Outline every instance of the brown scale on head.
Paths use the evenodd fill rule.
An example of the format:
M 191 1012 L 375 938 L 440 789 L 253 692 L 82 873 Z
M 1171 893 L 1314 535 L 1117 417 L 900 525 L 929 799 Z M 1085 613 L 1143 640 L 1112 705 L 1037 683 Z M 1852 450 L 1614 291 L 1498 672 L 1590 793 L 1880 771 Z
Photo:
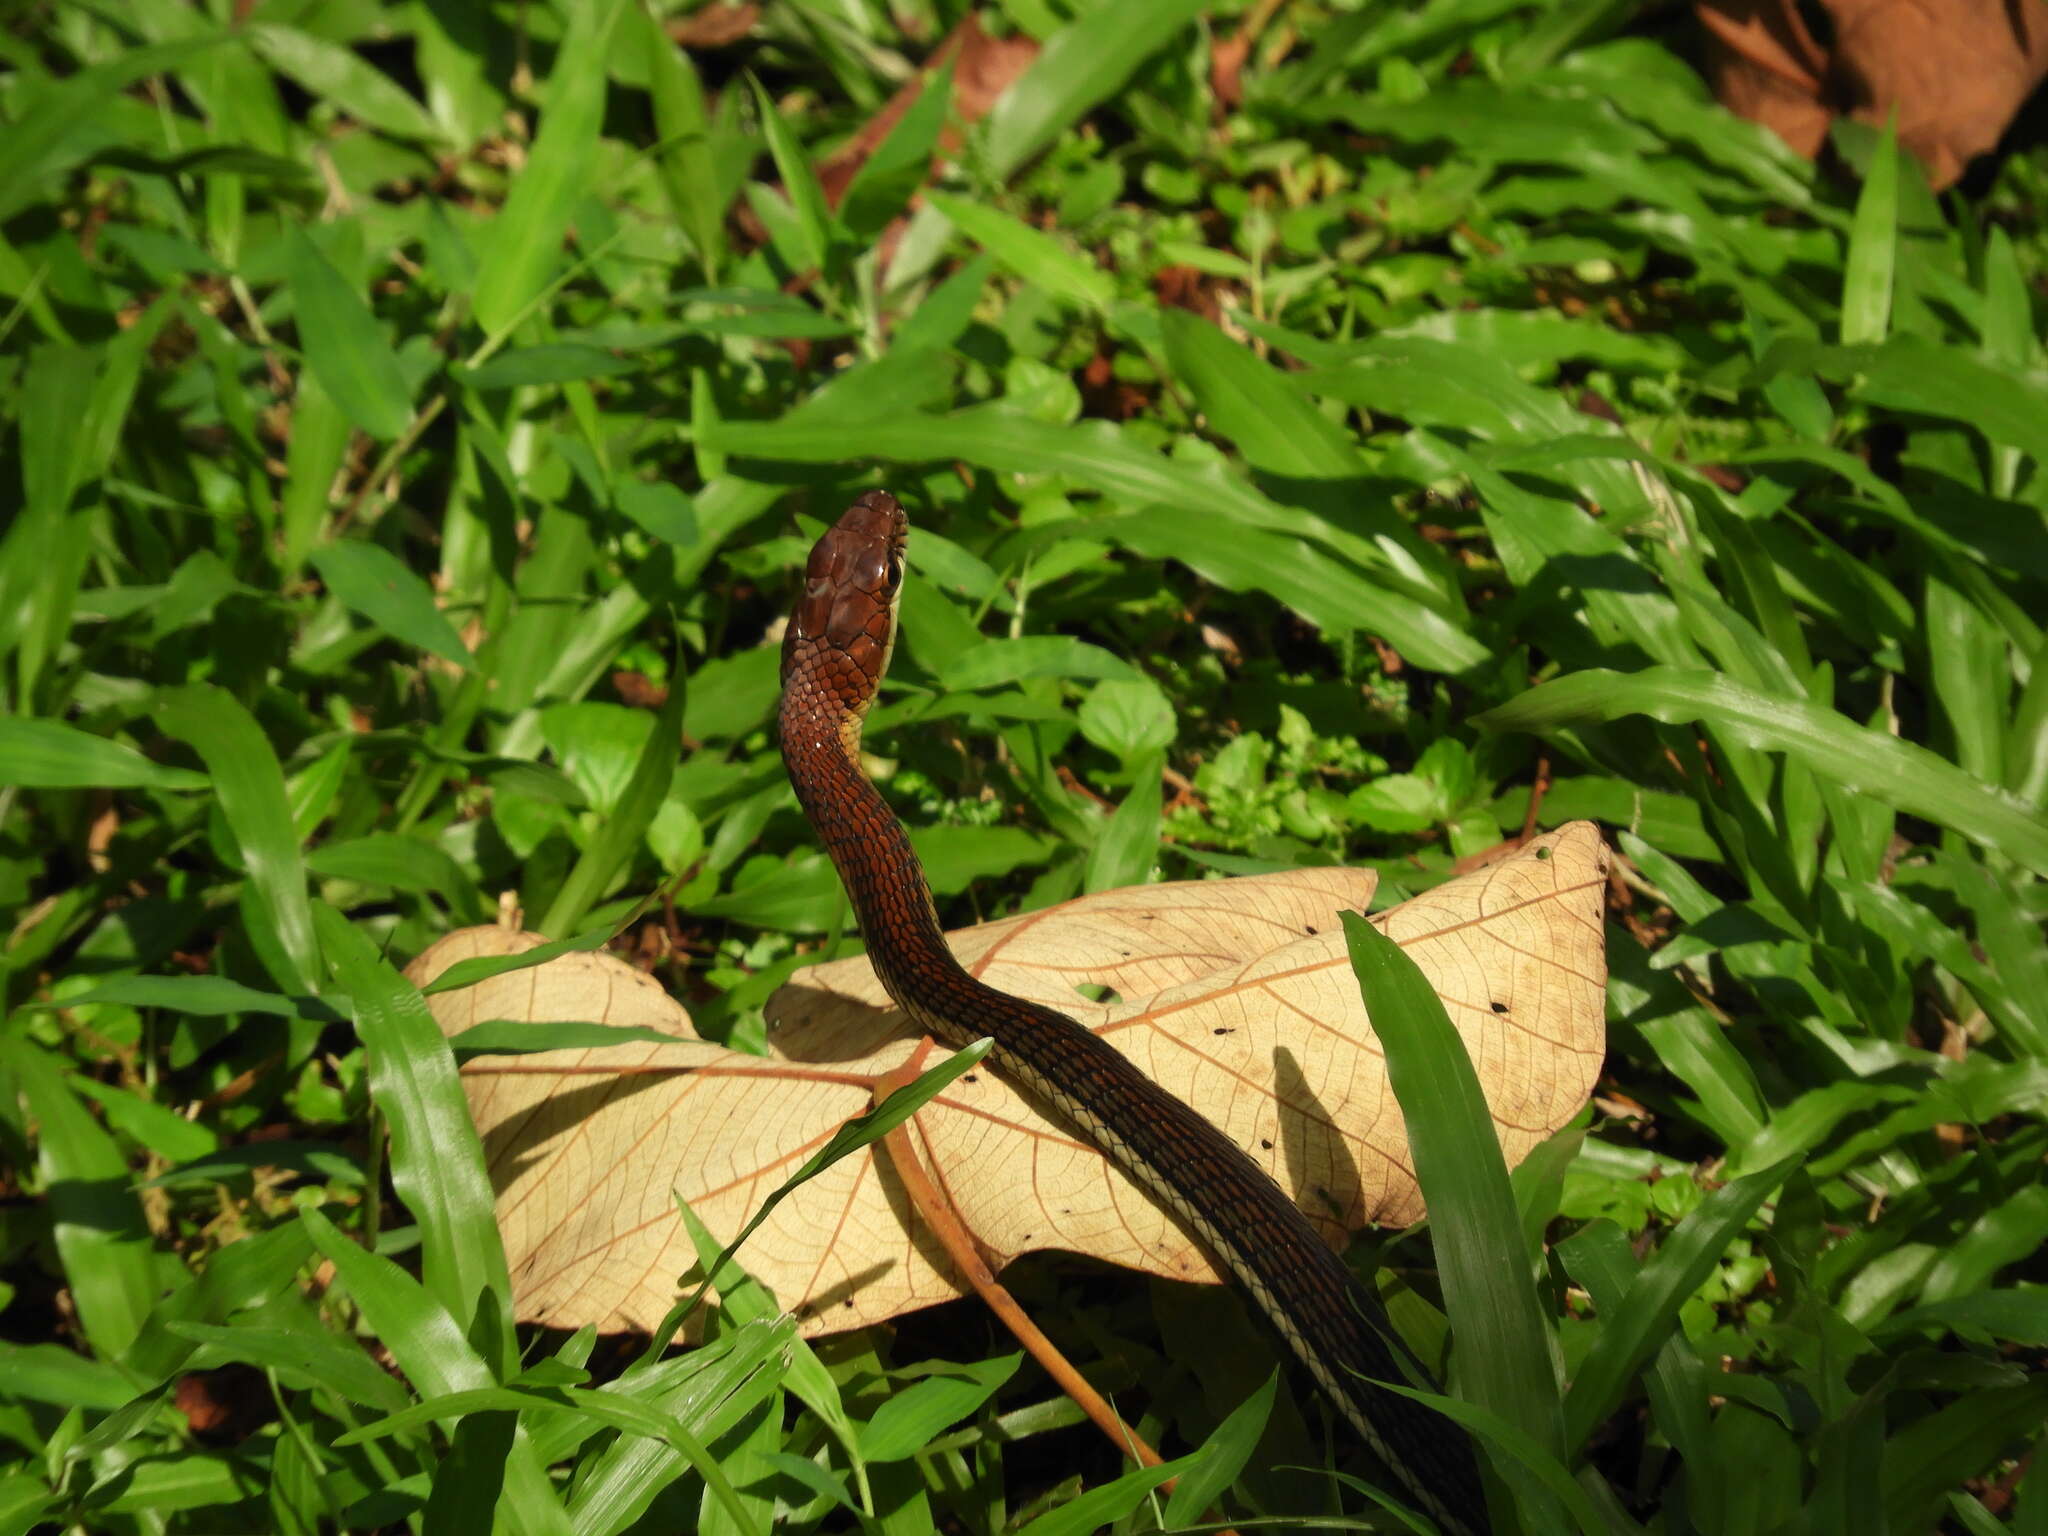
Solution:
M 856 731 L 888 665 L 896 631 L 897 598 L 902 581 L 909 523 L 893 495 L 877 489 L 860 496 L 813 548 L 806 570 L 804 590 L 795 607 L 782 644 L 782 680 L 785 691 L 785 730 L 793 715 L 824 709 L 843 714 L 838 729 Z

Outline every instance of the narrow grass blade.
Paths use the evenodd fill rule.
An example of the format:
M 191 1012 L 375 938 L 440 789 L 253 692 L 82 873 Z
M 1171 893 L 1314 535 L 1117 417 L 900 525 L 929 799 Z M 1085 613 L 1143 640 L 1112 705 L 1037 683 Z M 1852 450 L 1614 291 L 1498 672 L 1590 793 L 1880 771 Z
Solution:
M 1011 85 L 990 112 L 984 126 L 983 153 L 990 175 L 999 180 L 1007 179 L 1097 105 L 1109 98 L 1149 57 L 1183 31 L 1205 9 L 1199 0 L 1159 0 L 1149 5 L 1090 10 L 1053 37 L 1030 68 Z
M 0 157 L 0 219 L 9 219 L 31 200 L 41 182 L 83 159 L 99 141 L 78 131 L 89 119 L 106 114 L 108 101 L 122 94 L 133 82 L 170 69 L 201 51 L 229 41 L 233 34 L 225 29 L 208 34 L 115 53 L 109 60 L 45 86 L 9 126 L 7 154 Z
M 614 935 L 610 928 L 591 929 L 569 938 L 552 941 L 512 955 L 475 957 L 457 962 L 421 989 L 422 995 L 429 996 L 466 987 L 512 972 L 537 966 L 566 953 L 594 951 L 605 946 Z
M 942 212 L 965 237 L 977 243 L 1025 284 L 1056 295 L 1081 309 L 1102 311 L 1115 296 L 1114 279 L 1091 262 L 1067 249 L 1060 241 L 991 206 L 946 193 L 928 192 L 928 201 Z
M 870 1464 L 906 1459 L 924 1447 L 940 1433 L 974 1413 L 1014 1375 L 1024 1356 L 1015 1354 L 953 1367 L 948 1374 L 930 1376 L 893 1394 L 861 1429 L 859 1437 L 860 1453 Z
M 1458 1389 L 1472 1402 L 1497 1415 L 1553 1458 L 1563 1453 L 1563 1422 L 1545 1327 L 1522 1246 L 1516 1205 L 1494 1124 L 1462 1040 L 1427 980 L 1398 944 L 1356 913 L 1342 915 L 1349 953 L 1377 1037 L 1385 1052 L 1390 1084 L 1402 1108 L 1417 1175 L 1428 1209 L 1448 1314 L 1453 1332 Z
M 447 142 L 438 122 L 409 93 L 357 52 L 292 26 L 257 23 L 239 29 L 258 54 L 278 70 L 363 123 L 389 134 L 433 144 Z
M 311 561 L 324 583 L 345 606 L 406 645 L 420 648 L 466 671 L 473 667 L 473 659 L 449 620 L 438 606 L 426 581 L 382 546 L 350 538 L 311 552 Z
M 1846 346 L 1882 342 L 1888 334 L 1898 253 L 1898 164 L 1895 116 L 1889 121 L 1867 168 L 1855 212 L 1846 256 L 1841 307 L 1840 339 Z
M 1526 1470 L 1569 1513 L 1579 1530 L 1590 1536 L 1602 1536 L 1613 1529 L 1613 1523 L 1603 1518 L 1586 1491 L 1575 1481 L 1565 1463 L 1515 1419 L 1471 1401 L 1417 1390 L 1400 1384 L 1381 1382 L 1376 1385 L 1429 1406 L 1473 1432 L 1483 1443 L 1500 1451 L 1516 1466 Z
M 159 727 L 190 744 L 206 763 L 222 813 L 238 841 L 252 885 L 296 974 L 292 990 L 310 992 L 323 972 L 306 888 L 305 873 L 278 760 L 254 717 L 231 695 L 212 684 L 193 684 L 161 693 L 155 710 Z
M 930 175 L 932 160 L 953 99 L 953 66 L 950 58 L 943 68 L 924 76 L 917 98 L 897 121 L 881 144 L 860 165 L 841 196 L 839 215 L 856 239 L 877 236 L 904 208 Z M 899 328 L 895 342 L 900 346 L 904 339 Z
M 781 112 L 757 79 L 749 78 L 760 119 L 760 125 L 795 217 L 795 226 L 801 241 L 804 259 L 814 270 L 827 271 L 837 240 L 837 222 L 828 206 L 819 179 Z
M 696 1307 L 724 1263 L 737 1253 L 749 1237 L 789 1194 L 847 1156 L 878 1141 L 907 1120 L 957 1078 L 982 1061 L 994 1044 L 985 1037 L 955 1052 L 923 1072 L 916 1080 L 892 1092 L 879 1106 L 842 1124 L 831 1139 L 763 1200 L 760 1206 L 720 1255 L 718 1262 L 706 1267 L 706 1280 L 691 1297 L 679 1303 L 653 1332 L 649 1356 L 661 1349 Z
M 50 1233 L 86 1338 L 103 1360 L 118 1361 L 138 1338 L 158 1294 L 155 1254 L 141 1207 L 130 1187 L 131 1174 L 119 1146 L 71 1091 L 54 1059 L 41 1047 L 16 1032 L 0 1042 L 0 1052 L 35 1122 L 38 1167 L 50 1220 Z
M 1697 1359 L 1683 1335 L 1674 1331 L 1659 1348 L 1657 1361 L 1645 1377 L 1645 1388 L 1659 1428 L 1685 1462 L 1705 1468 L 1711 1457 L 1709 1402 Z M 1555 1248 L 1571 1277 L 1586 1288 L 1602 1318 L 1601 1332 L 1605 1334 L 1606 1320 L 1618 1316 L 1640 1273 L 1627 1237 L 1614 1222 L 1596 1218 Z M 1718 1528 L 1711 1522 L 1702 1522 L 1706 1529 Z
M 547 106 L 532 151 L 492 226 L 492 238 L 484 254 L 473 300 L 475 316 L 492 341 L 507 336 L 543 289 L 562 258 L 562 241 L 576 203 L 587 193 L 589 169 L 595 159 L 606 99 L 611 38 L 626 0 L 593 0 L 570 9 L 568 26 L 548 82 Z
M 718 168 L 710 146 L 710 131 L 701 82 L 689 54 L 670 39 L 656 9 L 642 0 L 641 22 L 647 32 L 646 46 L 655 124 L 661 142 L 653 157 L 672 211 L 695 250 L 707 283 L 716 283 L 724 252 L 723 215 Z
M 1234 443 L 1250 464 L 1269 473 L 1307 479 L 1342 480 L 1364 476 L 1364 462 L 1348 431 L 1322 412 L 1290 377 L 1231 340 L 1216 327 L 1185 310 L 1168 309 L 1159 318 L 1166 351 L 1176 378 L 1194 394 L 1211 426 Z
M 1252 1456 L 1265 1429 L 1276 1398 L 1279 1378 L 1276 1371 L 1255 1391 L 1229 1413 L 1205 1441 L 1189 1470 L 1179 1478 L 1165 1508 L 1164 1527 L 1170 1529 L 1201 1520 L 1223 1492 L 1234 1484 Z
M 1668 723 L 1703 723 L 1730 731 L 1739 743 L 1792 755 L 1825 778 L 1956 831 L 1986 847 L 1997 849 L 2038 873 L 2048 874 L 2048 816 L 1915 744 L 1858 725 L 1836 712 L 1806 702 L 1763 695 L 1709 671 L 1659 666 L 1628 675 L 1599 668 L 1571 674 L 1528 691 L 1508 703 L 1474 717 L 1474 723 L 1491 730 L 1543 731 L 1643 714 Z
M 354 424 L 380 440 L 391 441 L 405 431 L 412 419 L 410 391 L 403 371 L 370 306 L 303 231 L 294 227 L 285 238 L 285 254 L 301 349 L 308 365 L 325 390 Z
M 335 979 L 351 993 L 358 1031 L 368 1051 L 371 1093 L 390 1126 L 392 1182 L 420 1226 L 423 1280 L 442 1308 L 466 1325 L 486 1290 L 496 1294 L 502 1314 L 510 1314 L 511 1288 L 481 1143 L 470 1117 L 450 1048 L 419 992 L 384 960 L 360 931 L 323 902 L 314 909 Z M 501 1343 L 509 1361 L 514 1346 L 508 1333 Z
M 204 775 L 155 763 L 131 747 L 54 720 L 15 716 L 0 719 L 0 785 L 40 788 L 151 788 L 169 790 L 202 790 L 209 783 Z
M 311 1251 L 310 1239 L 300 1224 L 288 1223 L 230 1243 L 213 1255 L 203 1275 L 155 1304 L 125 1362 L 144 1382 L 163 1382 L 184 1365 L 193 1351 L 191 1328 L 217 1326 L 244 1309 L 258 1306 L 289 1286 Z
M 1795 1156 L 1733 1182 L 1714 1192 L 1675 1228 L 1637 1274 L 1619 1309 L 1605 1318 L 1591 1350 L 1580 1365 L 1564 1403 L 1568 1447 L 1575 1452 L 1618 1405 L 1627 1386 L 1650 1357 L 1677 1328 L 1679 1307 L 1699 1288 L 1731 1242 L 1765 1200 L 1799 1164 Z
M 466 1339 L 455 1319 L 416 1281 L 392 1261 L 366 1251 L 333 1225 L 317 1208 L 306 1207 L 299 1214 L 319 1251 L 334 1265 L 335 1272 L 362 1312 L 365 1323 L 423 1397 L 495 1387 L 492 1372 Z M 572 1529 L 547 1474 L 523 1428 L 517 1433 L 510 1453 L 498 1513 L 512 1529 L 536 1536 L 571 1536 Z

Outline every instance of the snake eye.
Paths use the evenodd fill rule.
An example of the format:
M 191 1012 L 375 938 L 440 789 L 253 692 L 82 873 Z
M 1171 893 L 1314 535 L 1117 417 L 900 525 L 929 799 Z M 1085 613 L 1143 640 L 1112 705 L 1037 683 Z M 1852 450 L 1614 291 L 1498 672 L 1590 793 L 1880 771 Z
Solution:
M 893 548 L 888 555 L 886 570 L 887 589 L 892 594 L 901 588 L 905 568 L 903 552 Z

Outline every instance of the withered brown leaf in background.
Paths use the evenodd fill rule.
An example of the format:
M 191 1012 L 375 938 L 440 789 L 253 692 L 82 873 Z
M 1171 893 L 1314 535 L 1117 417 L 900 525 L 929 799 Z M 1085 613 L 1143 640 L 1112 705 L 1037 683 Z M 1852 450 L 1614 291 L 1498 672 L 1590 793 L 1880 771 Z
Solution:
M 769 1002 L 773 1057 L 749 1057 L 694 1038 L 685 1011 L 645 975 L 608 954 L 574 954 L 428 1001 L 449 1035 L 489 1018 L 648 1025 L 678 1036 L 678 1042 L 472 1060 L 462 1074 L 491 1168 L 520 1318 L 562 1328 L 648 1329 L 669 1309 L 694 1255 L 673 1203 L 680 1193 L 722 1242 L 848 1118 L 866 1110 L 873 1080 L 916 1047 L 863 957 L 803 970 Z M 1098 1031 L 1259 1156 L 1333 1240 L 1368 1222 L 1404 1225 L 1422 1214 L 1402 1121 L 1347 958 L 1338 913 L 1367 907 L 1378 880 L 1369 870 L 1309 869 L 1263 876 L 1127 888 L 949 935 L 961 962 L 993 986 L 1057 1006 Z M 1448 882 L 1375 918 L 1431 978 L 1471 1052 L 1511 1165 L 1573 1116 L 1589 1093 L 1604 1053 L 1603 842 L 1583 821 L 1533 840 L 1513 856 Z M 1023 1251 L 1054 1246 L 1180 1279 L 1219 1279 L 1197 1246 L 1122 1176 L 986 1069 L 953 1083 L 913 1122 L 922 1157 L 998 1264 Z M 959 1295 L 942 1254 L 917 1227 L 884 1156 L 872 1150 L 847 1158 L 788 1198 L 743 1249 L 743 1263 L 817 1334 L 869 1323 Z M 475 927 L 441 939 L 407 969 L 422 984 L 462 957 L 529 950 L 537 936 Z M 1114 998 L 1090 1003 L 1081 984 L 1111 987 Z
M 1896 108 L 1900 143 L 1920 159 L 1934 191 L 1953 185 L 1974 157 L 1991 152 L 2020 107 L 2048 72 L 2048 0 L 1818 0 L 1835 33 L 1831 45 L 1823 48 L 1802 22 L 1795 0 L 1699 0 L 1694 8 L 1709 37 L 1706 73 L 1723 105 L 1773 130 L 1794 150 L 1810 159 L 1818 153 L 1832 122 L 1841 114 L 1880 128 Z

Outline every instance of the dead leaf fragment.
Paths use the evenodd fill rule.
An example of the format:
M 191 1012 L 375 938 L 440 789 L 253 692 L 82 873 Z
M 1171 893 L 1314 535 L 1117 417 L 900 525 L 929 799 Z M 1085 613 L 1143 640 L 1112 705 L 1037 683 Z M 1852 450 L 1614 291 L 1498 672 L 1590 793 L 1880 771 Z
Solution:
M 802 971 L 769 1002 L 773 1057 L 748 1057 L 694 1038 L 685 1013 L 648 978 L 608 954 L 575 954 L 429 1001 L 445 1033 L 491 1018 L 650 1024 L 679 1041 L 470 1061 L 462 1075 L 491 1169 L 521 1318 L 557 1327 L 648 1328 L 666 1312 L 694 1255 L 675 1213 L 679 1194 L 723 1240 L 848 1118 L 866 1109 L 872 1083 L 916 1048 L 864 958 Z M 1168 1089 L 1196 1105 L 1266 1164 L 1333 1240 L 1370 1220 L 1404 1225 L 1422 1214 L 1402 1120 L 1346 957 L 1338 913 L 1367 906 L 1377 881 L 1369 870 L 1315 869 L 1112 891 L 948 936 L 961 962 L 993 986 L 1061 1008 L 1127 1053 Z M 1580 821 L 1533 840 L 1515 856 L 1452 880 L 1373 919 L 1411 953 L 1440 994 L 1471 1052 L 1511 1165 L 1572 1116 L 1590 1092 L 1604 1053 L 1603 897 L 1608 855 L 1593 825 Z M 1055 1246 L 1172 1277 L 1217 1279 L 1203 1251 L 1098 1155 L 991 1073 L 978 1069 L 953 1084 L 912 1122 L 920 1153 L 983 1245 L 998 1259 Z M 749 1241 L 742 1260 L 816 1334 L 873 1322 L 959 1294 L 942 1251 L 913 1225 L 889 1161 L 861 1153 L 794 1192 Z M 537 937 L 471 928 L 442 939 L 407 969 L 421 983 L 468 955 L 531 949 Z M 1107 1001 L 1090 1002 L 1082 986 L 1111 989 Z
M 1793 0 L 1699 0 L 1694 9 L 1708 35 L 1707 73 L 1722 104 L 1772 130 L 1808 159 L 1817 154 L 1835 117 L 1845 115 L 1879 128 L 1896 112 L 1900 144 L 1921 159 L 1934 191 L 1953 185 L 1973 158 L 1993 150 L 2016 112 L 2048 72 L 2048 4 L 2041 0 L 1819 0 L 1832 23 L 1832 43 L 1824 48 L 1809 32 Z

